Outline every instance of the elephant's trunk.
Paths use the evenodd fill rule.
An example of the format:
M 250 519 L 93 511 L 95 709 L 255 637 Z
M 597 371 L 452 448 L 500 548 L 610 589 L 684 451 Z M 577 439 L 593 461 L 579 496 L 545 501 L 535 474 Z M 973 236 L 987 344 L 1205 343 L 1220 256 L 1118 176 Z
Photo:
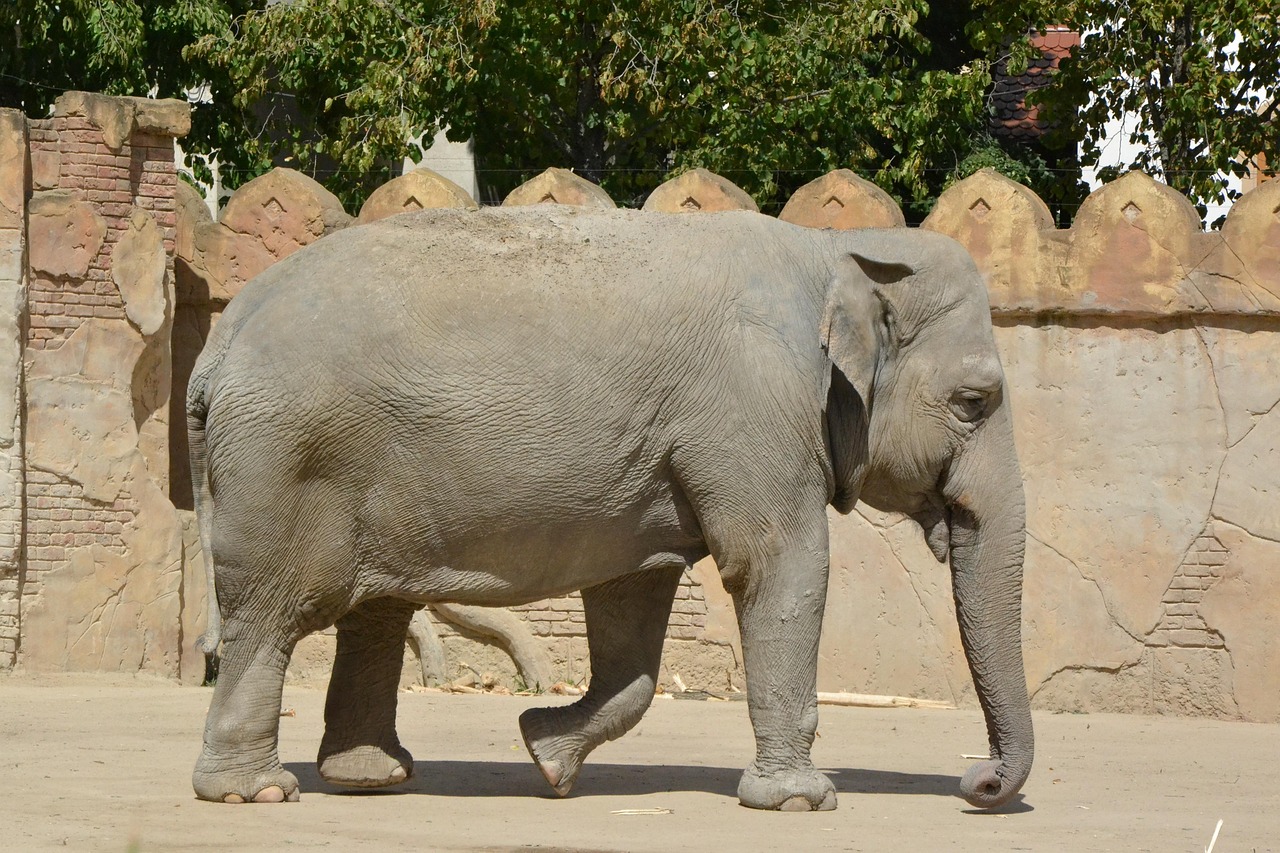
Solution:
M 982 808 L 997 808 L 1012 799 L 1027 779 L 1033 761 L 1034 739 L 1022 654 L 1021 637 L 1022 572 L 1025 543 L 1025 506 L 1021 477 L 1015 453 L 1008 404 L 1003 403 L 954 461 L 943 491 L 951 510 L 951 559 L 954 595 L 961 637 L 979 701 L 987 721 L 991 758 L 970 768 L 961 781 L 961 793 L 970 804 Z

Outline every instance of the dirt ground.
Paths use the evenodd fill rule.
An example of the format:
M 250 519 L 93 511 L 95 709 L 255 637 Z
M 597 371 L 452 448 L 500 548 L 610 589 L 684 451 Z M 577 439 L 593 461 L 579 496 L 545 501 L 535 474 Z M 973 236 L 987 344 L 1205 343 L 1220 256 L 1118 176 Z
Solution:
M 78 676 L 0 678 L 0 850 L 20 851 L 465 850 L 504 851 L 860 850 L 1203 851 L 1219 818 L 1224 822 L 1214 853 L 1280 850 L 1280 726 L 1138 716 L 1037 714 L 1037 764 L 1019 802 L 1001 814 L 973 813 L 955 793 L 969 753 L 985 752 L 985 729 L 976 711 L 877 710 L 823 706 L 814 761 L 831 775 L 840 794 L 837 812 L 805 814 L 763 813 L 741 808 L 734 794 L 739 774 L 753 753 L 745 702 L 658 701 L 635 731 L 595 752 L 570 799 L 554 799 L 521 746 L 515 719 L 525 706 L 564 699 L 401 693 L 400 737 L 417 758 L 414 778 L 393 792 L 348 793 L 320 782 L 312 764 L 322 731 L 323 692 L 288 688 L 283 703 L 297 714 L 281 718 L 281 760 L 300 778 L 304 793 L 299 804 L 232 806 L 195 801 L 189 783 L 210 691 L 146 679 Z M 615 814 L 622 809 L 671 810 L 660 814 Z

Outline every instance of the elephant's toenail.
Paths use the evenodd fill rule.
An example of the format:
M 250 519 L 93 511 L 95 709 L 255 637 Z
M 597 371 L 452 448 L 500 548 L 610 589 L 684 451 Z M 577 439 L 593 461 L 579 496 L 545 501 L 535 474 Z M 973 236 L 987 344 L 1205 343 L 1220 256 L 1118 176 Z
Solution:
M 564 774 L 564 768 L 560 761 L 556 760 L 549 760 L 547 761 L 539 761 L 538 766 L 547 782 L 554 788 L 558 788 L 562 781 Z
M 273 785 L 265 788 L 254 797 L 254 801 L 258 803 L 278 803 L 285 801 L 285 794 L 283 790 L 280 786 Z
M 399 782 L 407 778 L 407 774 L 404 768 L 399 766 L 391 770 L 390 777 L 392 781 Z
M 791 812 L 806 812 L 814 809 L 808 799 L 802 795 L 797 794 L 784 801 L 779 807 L 778 811 Z
M 231 793 L 224 796 L 223 801 L 224 803 L 235 804 L 241 804 L 245 803 L 245 799 L 239 795 L 234 793 Z

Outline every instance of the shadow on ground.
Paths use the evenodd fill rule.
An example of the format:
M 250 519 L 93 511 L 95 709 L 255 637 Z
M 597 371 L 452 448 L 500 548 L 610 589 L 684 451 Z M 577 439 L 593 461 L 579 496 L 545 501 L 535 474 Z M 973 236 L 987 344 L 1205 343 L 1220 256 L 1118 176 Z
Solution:
M 488 761 L 417 761 L 414 766 L 414 776 L 404 784 L 387 789 L 369 790 L 342 788 L 322 781 L 313 763 L 292 762 L 285 766 L 298 777 L 302 790 L 356 796 L 426 795 L 448 797 L 555 797 L 532 764 Z M 572 796 L 628 796 L 672 792 L 704 792 L 735 798 L 742 768 L 679 765 L 589 764 L 583 769 Z M 898 794 L 958 797 L 959 778 L 950 776 L 848 768 L 824 768 L 840 794 Z

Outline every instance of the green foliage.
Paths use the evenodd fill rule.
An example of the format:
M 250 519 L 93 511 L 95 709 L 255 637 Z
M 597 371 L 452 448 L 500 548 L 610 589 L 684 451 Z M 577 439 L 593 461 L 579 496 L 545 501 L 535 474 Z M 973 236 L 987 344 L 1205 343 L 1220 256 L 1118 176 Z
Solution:
M 989 135 L 984 139 L 976 140 L 969 154 L 961 160 L 945 182 L 944 189 L 985 168 L 991 168 L 1007 177 L 1032 189 L 1048 204 L 1059 228 L 1070 227 L 1072 216 L 1087 192 L 1087 186 L 1080 182 L 1078 172 L 1074 169 L 1053 168 L 1035 149 L 1025 148 L 1016 150 L 1016 155 Z
M 974 17 L 969 3 L 929 5 L 925 0 L 614 0 L 290 0 L 12 0 L 0 13 L 0 103 L 40 115 L 65 88 L 181 98 L 188 87 L 207 83 L 213 102 L 197 105 L 187 149 L 200 153 L 218 150 L 228 184 L 237 185 L 281 161 L 318 176 L 354 209 L 371 189 L 396 173 L 410 131 L 447 125 L 453 138 L 474 138 L 486 195 L 494 200 L 549 165 L 573 168 L 625 204 L 638 204 L 661 180 L 697 165 L 728 175 L 773 213 L 799 185 L 835 168 L 850 168 L 889 189 L 917 220 L 948 179 L 976 157 L 1015 177 L 1035 167 L 1034 157 L 999 151 L 986 134 L 989 64 L 962 34 Z
M 183 55 L 183 48 L 206 34 L 228 31 L 233 19 L 255 4 L 238 0 L 7 0 L 0 4 L 0 107 L 19 108 L 34 116 L 46 115 L 58 95 L 67 90 L 100 91 L 108 94 L 186 98 L 186 90 L 207 83 L 215 92 L 229 92 L 231 83 L 210 63 Z M 238 141 L 251 131 L 247 116 L 233 109 L 229 98 L 197 106 L 193 113 L 193 130 L 185 145 L 206 152 L 217 148 L 229 151 L 247 167 L 262 169 L 266 164 L 245 162 Z
M 1230 195 L 1219 173 L 1245 174 L 1248 157 L 1264 152 L 1274 161 L 1280 136 L 1280 6 L 1271 0 L 1146 0 L 1138 5 L 1125 0 L 978 0 L 988 8 L 984 21 L 971 29 L 980 44 L 991 47 L 1022 33 L 1052 24 L 1068 24 L 1088 35 L 1051 84 L 1035 96 L 1046 116 L 1060 124 L 1059 135 L 1084 141 L 1082 164 L 1096 165 L 1108 123 L 1128 113 L 1139 121 L 1125 130 L 1141 151 L 1120 169 L 1143 169 L 1161 177 L 1204 209 L 1204 203 L 1227 201 Z M 1019 38 L 1013 42 L 1025 58 L 1027 45 Z M 1102 177 L 1114 177 L 1115 168 Z
M 354 199 L 385 178 L 406 149 L 407 129 L 447 125 L 453 138 L 474 138 L 483 181 L 495 198 L 547 166 L 571 167 L 624 203 L 636 203 L 670 174 L 698 165 L 724 173 L 774 212 L 795 187 L 833 168 L 849 167 L 875 180 L 909 205 L 936 193 L 949 173 L 985 137 L 988 64 L 950 42 L 944 56 L 921 33 L 929 22 L 954 41 L 953 7 L 932 18 L 926 1 L 797 2 L 793 0 L 556 0 L 300 0 L 250 11 L 224 33 L 209 32 L 186 55 L 214 64 L 232 81 L 238 108 L 267 104 L 266 132 L 244 141 L 247 152 L 260 161 L 281 138 L 303 168 L 335 168 L 338 194 Z

